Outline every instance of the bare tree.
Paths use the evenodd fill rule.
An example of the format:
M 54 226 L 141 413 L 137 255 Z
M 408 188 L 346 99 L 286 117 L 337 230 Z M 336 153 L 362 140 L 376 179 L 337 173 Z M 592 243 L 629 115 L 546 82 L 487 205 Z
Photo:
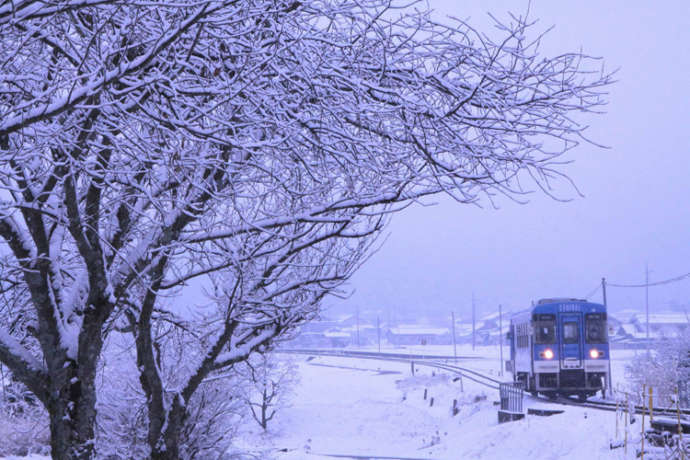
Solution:
M 611 76 L 594 69 L 592 58 L 577 52 L 544 59 L 537 54 L 539 39 L 527 38 L 531 23 L 519 16 L 497 25 L 501 40 L 494 41 L 460 20 L 439 25 L 425 10 L 397 7 L 385 1 L 209 0 L 146 3 L 71 0 L 55 3 L 21 0 L 0 4 L 0 236 L 4 244 L 0 261 L 1 304 L 0 359 L 41 401 L 49 412 L 53 458 L 92 458 L 95 452 L 96 374 L 105 339 L 113 330 L 133 331 L 149 421 L 148 438 L 153 458 L 176 458 L 190 400 L 205 379 L 239 362 L 314 315 L 322 298 L 340 287 L 368 255 L 389 214 L 424 196 L 444 191 L 465 204 L 498 194 L 520 197 L 525 179 L 549 193 L 551 179 L 560 177 L 561 156 L 584 138 L 577 114 L 598 111 Z M 172 389 L 160 369 L 160 338 L 155 332 L 161 323 L 189 333 L 206 351 L 180 385 Z M 171 298 L 188 291 L 196 282 L 204 285 L 214 306 L 205 319 L 181 319 Z
M 278 410 L 286 404 L 286 400 L 297 381 L 297 370 L 296 365 L 287 359 L 280 361 L 273 353 L 253 353 L 243 364 L 240 374 L 245 382 L 242 393 L 242 398 L 245 404 L 249 408 L 252 418 L 266 431 L 268 422 L 272 420 Z

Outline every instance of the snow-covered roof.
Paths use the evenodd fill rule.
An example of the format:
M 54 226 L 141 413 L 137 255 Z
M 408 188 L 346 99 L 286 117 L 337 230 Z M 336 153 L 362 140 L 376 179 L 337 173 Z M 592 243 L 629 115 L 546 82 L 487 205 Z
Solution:
M 649 323 L 657 325 L 660 324 L 669 324 L 686 325 L 690 324 L 688 317 L 682 313 L 655 313 L 649 315 Z M 639 314 L 634 315 L 632 319 L 633 322 L 642 323 L 646 323 L 646 315 L 642 313 L 637 313 Z
M 360 324 L 358 329 L 357 325 L 344 327 L 339 328 L 339 331 L 344 332 L 355 332 L 359 329 L 360 332 L 367 330 L 375 330 L 376 328 L 375 326 L 368 324 Z
M 637 327 L 633 324 L 628 323 L 624 323 L 620 325 L 620 326 L 626 334 L 633 335 L 638 332 Z
M 329 332 L 325 332 L 322 334 L 326 337 L 331 338 L 350 338 L 351 334 L 346 332 L 330 331 Z
M 475 323 L 475 329 L 477 330 L 481 329 L 485 327 L 497 327 L 497 323 L 489 322 L 488 323 L 482 320 L 477 320 Z M 472 330 L 472 323 L 464 322 L 462 323 L 456 323 L 456 330 L 463 329 L 467 329 Z M 505 324 L 509 324 L 509 320 L 505 320 Z
M 395 335 L 441 335 L 450 334 L 449 328 L 437 328 L 421 326 L 411 325 L 402 325 L 398 327 L 390 329 L 390 332 Z
M 502 315 L 504 321 L 507 321 L 513 315 L 512 311 L 508 310 L 504 310 L 500 313 L 500 315 L 498 311 L 485 315 L 481 316 L 480 319 L 486 321 L 491 321 L 495 320 L 497 323 L 501 315 Z
M 345 322 L 351 320 L 356 320 L 356 316 L 351 314 L 343 314 L 335 316 L 333 320 L 337 322 Z

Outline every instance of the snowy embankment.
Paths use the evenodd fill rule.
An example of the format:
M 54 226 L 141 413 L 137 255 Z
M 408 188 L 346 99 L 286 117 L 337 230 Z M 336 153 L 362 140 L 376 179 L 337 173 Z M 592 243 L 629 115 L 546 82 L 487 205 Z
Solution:
M 345 358 L 319 357 L 311 359 L 300 358 L 299 369 L 301 380 L 296 389 L 291 406 L 282 410 L 264 434 L 258 426 L 247 425 L 237 438 L 238 447 L 253 451 L 260 458 L 274 458 L 282 460 L 352 458 L 357 455 L 382 458 L 455 460 L 469 458 L 498 459 L 625 459 L 623 449 L 610 450 L 609 443 L 616 438 L 616 413 L 573 407 L 554 406 L 566 412 L 549 417 L 528 416 L 522 421 L 503 424 L 497 423 L 497 408 L 498 392 L 466 380 L 461 383 L 452 375 L 420 366 L 413 377 L 409 364 Z M 490 360 L 460 364 L 488 371 L 497 362 Z M 525 407 L 550 407 L 525 397 Z M 639 439 L 639 423 L 631 426 L 636 432 L 629 435 Z M 635 445 L 628 447 L 628 458 L 635 458 Z M 453 417 L 452 410 L 454 398 L 460 411 Z M 623 436 L 621 424 L 619 439 Z

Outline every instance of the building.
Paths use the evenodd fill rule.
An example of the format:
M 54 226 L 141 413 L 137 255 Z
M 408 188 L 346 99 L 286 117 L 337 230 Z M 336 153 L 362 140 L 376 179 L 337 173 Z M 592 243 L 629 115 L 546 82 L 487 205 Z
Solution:
M 655 313 L 649 315 L 649 324 L 650 338 L 658 339 L 663 338 L 672 338 L 680 336 L 687 330 L 690 325 L 690 321 L 686 315 L 681 313 Z M 635 328 L 637 332 L 646 334 L 647 321 L 645 314 L 634 314 L 630 320 L 630 322 Z
M 389 343 L 393 345 L 431 345 L 452 344 L 452 337 L 449 328 L 442 328 L 413 325 L 402 325 L 397 327 L 388 329 L 386 333 L 386 337 Z
M 681 313 L 654 313 L 649 315 L 649 341 L 679 337 L 690 329 L 690 322 L 685 314 Z M 642 313 L 634 313 L 627 322 L 621 322 L 610 335 L 611 341 L 618 343 L 626 347 L 644 347 L 647 343 L 647 323 L 646 314 Z

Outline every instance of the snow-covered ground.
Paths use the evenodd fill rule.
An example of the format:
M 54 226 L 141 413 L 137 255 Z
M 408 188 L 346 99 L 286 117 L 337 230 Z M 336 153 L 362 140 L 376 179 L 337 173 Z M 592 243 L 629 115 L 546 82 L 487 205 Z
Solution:
M 626 459 L 623 449 L 610 450 L 609 443 L 616 438 L 616 414 L 577 407 L 552 406 L 566 411 L 561 414 L 545 417 L 529 415 L 521 421 L 498 425 L 497 408 L 498 392 L 467 380 L 463 382 L 464 392 L 454 375 L 420 366 L 413 377 L 409 364 L 358 359 L 326 357 L 310 358 L 300 357 L 298 367 L 301 380 L 295 390 L 291 405 L 278 413 L 265 434 L 257 425 L 246 424 L 237 439 L 238 446 L 255 452 L 259 458 L 274 458 L 282 460 L 349 458 L 360 454 L 362 458 L 439 459 L 452 460 L 470 458 L 495 459 Z M 499 374 L 497 347 L 478 348 L 473 355 L 485 358 L 465 361 L 459 365 Z M 448 354 L 442 347 L 422 347 L 409 352 Z M 614 364 L 614 373 L 622 370 L 629 354 L 624 352 Z M 543 403 L 525 397 L 525 407 L 550 407 Z M 639 439 L 640 423 L 632 424 L 630 436 Z M 628 458 L 635 458 L 635 444 L 628 447 Z M 460 410 L 454 417 L 451 409 L 455 399 Z M 473 354 L 465 347 L 459 347 L 458 355 Z M 619 418 L 618 440 L 623 438 L 622 422 Z
M 3 460 L 49 460 L 50 458 L 51 457 L 36 454 L 32 454 L 32 455 L 22 457 L 12 456 L 4 457 L 0 457 Z
M 330 460 L 337 458 L 458 460 L 463 459 L 633 459 L 639 443 L 640 423 L 631 425 L 629 437 L 633 439 L 626 455 L 622 448 L 610 450 L 610 441 L 623 438 L 622 418 L 618 420 L 618 433 L 615 413 L 545 404 L 525 397 L 524 406 L 563 409 L 564 413 L 547 417 L 529 415 L 522 421 L 497 424 L 497 408 L 498 392 L 466 379 L 461 383 L 454 374 L 417 365 L 414 377 L 409 364 L 361 359 L 297 356 L 299 379 L 289 406 L 279 411 L 266 432 L 248 418 L 235 439 L 238 450 L 251 452 L 256 459 L 297 460 Z M 473 351 L 469 345 L 458 346 L 457 355 L 476 358 L 459 361 L 458 365 L 474 369 L 501 379 L 498 347 L 478 347 Z M 625 350 L 612 350 L 614 386 L 625 385 L 624 367 L 636 352 Z M 422 346 L 381 350 L 398 353 L 453 355 L 453 346 Z M 453 400 L 457 400 L 458 414 L 452 415 Z M 511 374 L 507 373 L 502 377 L 509 381 Z M 48 459 L 37 456 L 22 459 Z

